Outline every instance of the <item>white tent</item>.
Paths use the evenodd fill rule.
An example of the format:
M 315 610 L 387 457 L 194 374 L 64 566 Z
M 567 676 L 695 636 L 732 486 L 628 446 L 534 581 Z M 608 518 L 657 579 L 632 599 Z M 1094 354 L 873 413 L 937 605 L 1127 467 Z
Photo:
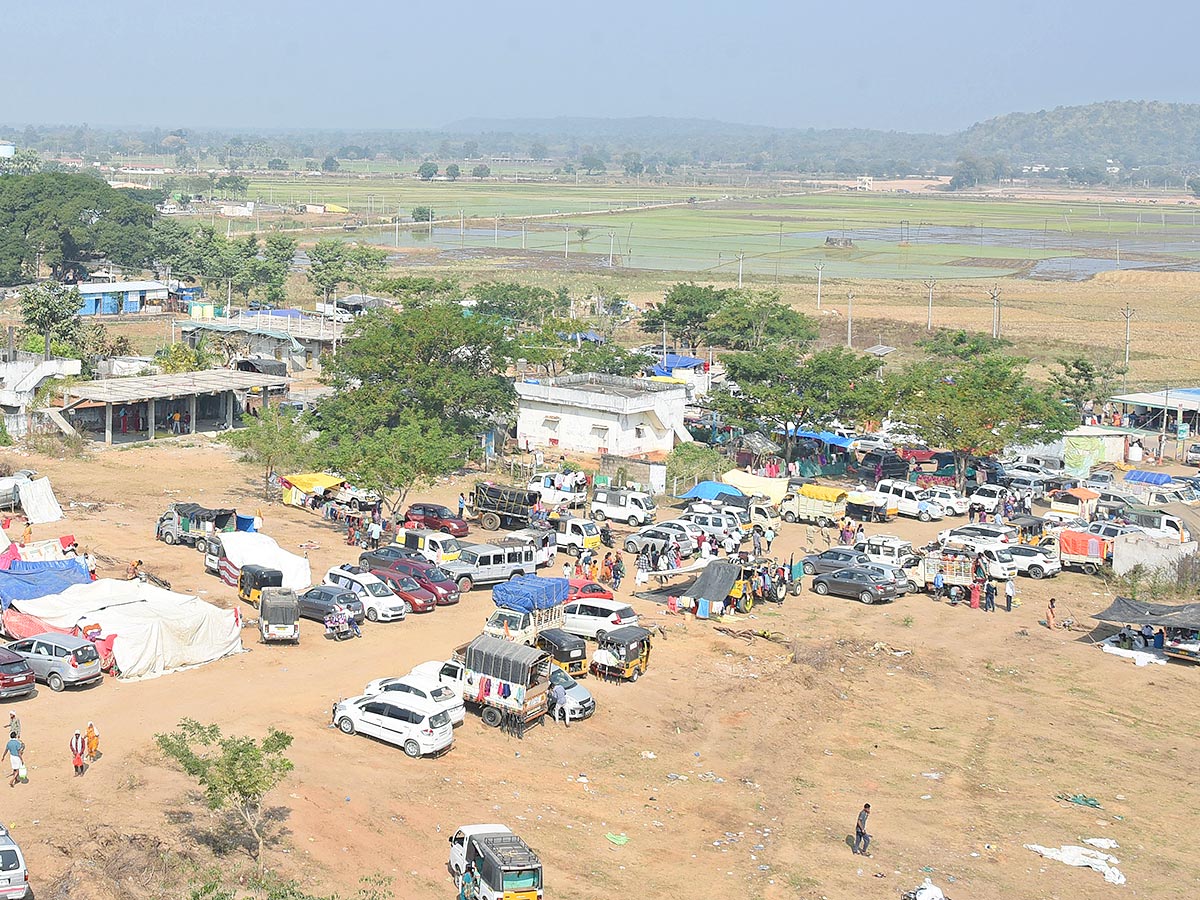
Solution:
M 70 631 L 77 627 L 98 625 L 103 637 L 114 636 L 113 655 L 121 677 L 131 679 L 151 678 L 184 668 L 205 664 L 241 650 L 240 625 L 235 611 L 221 609 L 194 596 L 176 593 L 141 581 L 102 580 L 73 586 L 61 593 L 30 600 L 13 601 L 13 606 L 20 612 L 37 618 L 53 628 Z
M 283 587 L 298 591 L 308 588 L 312 583 L 310 564 L 307 559 L 282 549 L 275 540 L 266 535 L 255 532 L 228 532 L 219 534 L 220 548 L 218 564 L 220 577 L 228 584 L 236 586 L 241 567 L 250 563 L 280 570 L 283 575 Z
M 32 524 L 37 525 L 51 523 L 63 519 L 63 512 L 53 492 L 49 479 L 44 476 L 27 484 L 21 484 L 19 488 L 19 497 L 23 512 Z

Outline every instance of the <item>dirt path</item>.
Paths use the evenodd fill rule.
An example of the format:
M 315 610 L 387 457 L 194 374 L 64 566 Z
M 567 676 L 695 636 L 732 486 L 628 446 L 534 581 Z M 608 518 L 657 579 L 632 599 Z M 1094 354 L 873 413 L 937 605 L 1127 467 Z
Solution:
M 361 874 L 392 875 L 397 898 L 453 897 L 444 869 L 447 836 L 465 821 L 506 821 L 538 849 L 546 864 L 547 898 L 679 895 L 681 885 L 703 884 L 705 896 L 747 898 L 894 898 L 929 874 L 953 897 L 1094 897 L 1113 890 L 1095 873 L 1041 860 L 1020 845 L 1076 843 L 1080 837 L 1113 837 L 1131 888 L 1154 898 L 1195 897 L 1199 886 L 1185 835 L 1197 800 L 1194 763 L 1200 740 L 1187 700 L 1195 695 L 1195 670 L 1176 665 L 1142 669 L 1099 653 L 1081 633 L 1051 633 L 1036 624 L 1050 595 L 1060 598 L 1060 612 L 1080 618 L 1108 604 L 1101 582 L 1078 575 L 1045 582 L 1020 581 L 1020 608 L 991 615 L 911 597 L 881 608 L 806 593 L 745 623 L 795 635 L 794 650 L 760 641 L 748 645 L 638 599 L 634 607 L 669 631 L 655 643 L 651 672 L 636 685 L 587 684 L 599 701 L 596 717 L 568 729 L 547 726 L 518 741 L 486 729 L 469 715 L 450 754 L 438 760 L 409 761 L 399 750 L 328 728 L 329 706 L 375 677 L 400 673 L 474 636 L 491 606 L 488 591 L 473 592 L 459 605 L 401 623 L 367 626 L 364 640 L 340 644 L 322 641 L 307 621 L 301 646 L 261 648 L 246 637 L 249 652 L 191 671 L 141 683 L 116 683 L 10 704 L 23 718 L 31 783 L 9 791 L 6 819 L 31 859 L 36 887 L 50 883 L 98 823 L 195 849 L 220 830 L 183 776 L 160 764 L 152 737 L 187 716 L 253 735 L 274 724 L 294 734 L 295 772 L 273 798 L 283 809 L 281 834 L 269 852 L 269 865 L 316 890 L 351 892 Z M 234 592 L 203 571 L 199 553 L 153 542 L 153 523 L 164 504 L 177 499 L 263 511 L 266 531 L 288 548 L 311 539 L 313 576 L 356 555 L 314 516 L 256 499 L 260 476 L 223 450 L 198 442 L 101 452 L 86 460 L 13 459 L 50 475 L 69 517 L 61 529 L 122 563 L 136 555 L 180 590 L 231 605 Z M 104 756 L 83 779 L 72 779 L 66 740 L 90 719 L 101 729 Z M 862 802 L 872 802 L 873 859 L 852 857 L 845 842 Z M 1103 812 L 1056 803 L 1059 792 L 1096 795 Z M 887 531 L 927 540 L 940 526 L 899 522 Z M 788 526 L 776 550 L 798 552 L 804 529 Z M 460 488 L 449 482 L 426 494 L 449 501 Z M 877 641 L 913 652 L 901 657 L 873 647 Z M 70 500 L 101 503 L 91 510 L 69 508 Z M 625 847 L 608 842 L 606 833 L 628 835 Z M 235 849 L 226 857 L 245 866 L 245 854 Z

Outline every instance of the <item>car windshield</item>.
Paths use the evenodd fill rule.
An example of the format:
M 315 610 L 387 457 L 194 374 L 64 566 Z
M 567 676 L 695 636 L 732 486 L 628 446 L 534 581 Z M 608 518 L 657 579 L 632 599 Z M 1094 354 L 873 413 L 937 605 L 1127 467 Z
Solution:
M 541 869 L 521 869 L 503 872 L 503 888 L 505 892 L 530 889 L 535 889 L 541 887 Z
M 431 728 L 439 728 L 450 724 L 449 716 L 447 712 L 438 712 L 429 718 L 429 724 Z
M 489 620 L 489 624 L 499 627 L 519 628 L 521 621 L 521 614 L 502 610 L 498 610 L 492 614 Z
M 439 685 L 429 693 L 433 700 L 439 702 L 446 702 L 456 699 L 454 692 L 447 687 Z
M 15 850 L 9 849 L 0 850 L 0 871 L 8 872 L 16 870 L 20 868 L 20 860 Z
M 72 654 L 78 663 L 85 664 L 100 659 L 95 646 L 89 643 L 85 646 L 82 646 L 75 649 Z
M 419 585 L 413 578 L 406 576 L 396 577 L 394 584 L 400 589 L 406 591 L 414 591 L 419 589 Z
M 435 507 L 427 507 L 427 514 L 442 518 L 451 518 L 453 517 L 449 509 L 443 506 L 439 506 Z
M 557 665 L 551 668 L 550 679 L 551 685 L 560 685 L 565 689 L 569 689 L 573 687 L 578 683 Z
M 636 614 L 634 610 L 629 606 L 625 606 L 616 611 L 616 615 L 623 619 L 628 619 L 634 617 Z
M 27 664 L 21 660 L 0 665 L 0 673 L 8 675 L 19 675 L 24 673 L 27 668 Z
M 581 527 L 584 535 L 589 537 L 594 536 L 599 534 L 597 526 L 590 522 L 584 522 Z
M 440 539 L 442 540 L 441 551 L 443 553 L 450 553 L 460 551 L 461 547 L 456 538 L 446 538 L 444 537 Z
M 438 567 L 433 567 L 425 571 L 425 577 L 432 582 L 447 582 L 452 580 L 450 575 L 444 570 Z
M 467 550 L 463 550 L 459 556 L 460 561 L 468 565 L 477 565 L 478 561 L 478 555 L 473 551 Z
M 1010 551 L 1006 550 L 998 550 L 993 552 L 997 560 L 1002 563 L 1008 563 L 1013 562 L 1013 557 Z
M 368 594 L 375 597 L 386 597 L 390 596 L 391 592 L 386 585 L 378 581 L 374 581 L 365 583 L 365 588 Z

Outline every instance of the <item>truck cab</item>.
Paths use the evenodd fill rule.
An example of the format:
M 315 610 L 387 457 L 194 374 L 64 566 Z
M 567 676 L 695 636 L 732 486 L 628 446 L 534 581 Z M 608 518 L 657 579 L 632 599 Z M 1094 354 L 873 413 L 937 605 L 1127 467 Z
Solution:
M 571 508 L 581 508 L 587 505 L 587 482 L 582 473 L 541 473 L 532 477 L 526 486 L 527 490 L 539 493 L 544 505 L 554 507 L 565 506 Z
M 445 563 L 458 559 L 462 545 L 458 539 L 444 532 L 424 529 L 400 529 L 396 535 L 395 543 L 408 549 L 418 552 L 426 559 L 435 564 Z
M 624 489 L 602 488 L 594 491 L 590 507 L 590 515 L 597 521 L 602 521 L 606 518 L 624 522 L 630 526 L 635 528 L 655 521 L 656 507 L 652 496 L 644 492 Z

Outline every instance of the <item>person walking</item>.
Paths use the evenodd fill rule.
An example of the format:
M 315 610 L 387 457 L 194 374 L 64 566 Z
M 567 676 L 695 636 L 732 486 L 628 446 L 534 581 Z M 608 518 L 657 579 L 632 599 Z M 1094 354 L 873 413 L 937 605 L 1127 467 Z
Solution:
M 776 536 L 774 529 L 769 524 L 764 534 L 765 540 L 766 552 L 770 553 L 772 545 Z
M 643 549 L 638 555 L 636 561 L 636 568 L 635 585 L 643 585 L 649 582 L 649 573 L 651 566 L 649 553 L 647 549 Z
M 868 849 L 871 840 L 871 836 L 867 831 L 867 823 L 871 808 L 869 803 L 865 803 L 857 818 L 855 829 L 855 834 L 853 852 L 859 855 L 870 856 Z
M 18 739 L 21 737 L 21 722 L 16 713 L 10 711 L 10 719 L 9 726 L 7 730 L 15 735 Z
M 84 773 L 84 763 L 83 756 L 86 749 L 86 745 L 81 730 L 76 729 L 69 743 L 69 750 L 71 751 L 75 777 L 81 777 Z
M 1011 613 L 1013 600 L 1016 592 L 1015 583 L 1015 579 L 1009 579 L 1005 584 L 1005 592 L 1006 612 Z M 1053 599 L 1050 604 L 1053 605 Z
M 754 555 L 757 557 L 761 555 L 762 551 L 762 534 L 758 528 L 755 528 L 752 533 L 752 544 Z
M 94 762 L 99 754 L 99 734 L 93 723 L 89 721 L 86 732 L 84 734 L 86 746 L 86 757 L 88 762 Z
M 463 518 L 466 504 L 466 499 L 464 494 L 460 492 L 458 499 L 458 518 Z
M 569 560 L 564 562 L 562 568 L 563 578 L 567 579 L 571 578 L 573 574 L 572 570 L 573 568 L 572 564 Z
M 554 722 L 558 721 L 561 713 L 562 719 L 565 727 L 569 728 L 569 714 L 566 705 L 566 692 L 564 688 L 561 684 L 555 683 L 551 689 L 551 699 L 554 705 Z
M 625 564 L 622 555 L 618 552 L 615 556 L 612 567 L 612 587 L 614 591 L 619 590 L 622 581 L 625 575 Z
M 24 767 L 23 756 L 25 746 L 16 732 L 10 732 L 10 737 L 5 746 L 5 755 L 10 759 L 12 774 L 9 783 L 11 787 L 15 786 L 21 776 L 21 771 Z
M 985 585 L 984 594 L 984 603 L 983 610 L 986 612 L 995 612 L 995 603 L 996 589 L 994 581 L 989 579 Z
M 382 524 L 378 521 L 373 521 L 368 528 L 368 532 L 370 539 L 372 549 L 379 549 L 382 533 Z

